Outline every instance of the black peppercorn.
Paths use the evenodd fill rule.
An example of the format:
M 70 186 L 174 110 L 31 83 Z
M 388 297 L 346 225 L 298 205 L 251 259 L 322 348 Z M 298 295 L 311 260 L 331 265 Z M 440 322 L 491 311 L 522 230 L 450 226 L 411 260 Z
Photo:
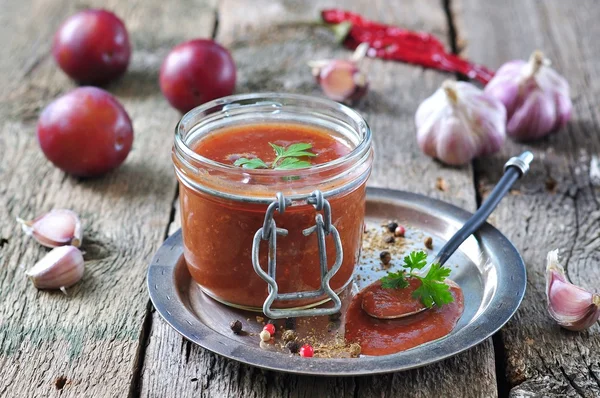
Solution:
M 290 341 L 284 346 L 293 354 L 298 353 L 298 352 L 300 348 L 300 344 L 298 341 L 294 340 L 295 341 Z
M 242 324 L 239 320 L 235 320 L 230 323 L 230 327 L 233 332 L 234 333 L 239 335 L 242 330 Z
M 286 318 L 285 321 L 285 329 L 292 330 L 296 329 L 295 328 L 295 318 Z
M 391 222 L 387 224 L 387 229 L 391 232 L 393 233 L 396 229 L 398 227 L 398 223 L 396 222 Z
M 384 240 L 385 243 L 390 244 L 395 242 L 395 240 L 394 236 L 387 236 Z
M 381 262 L 385 265 L 387 265 L 389 264 L 391 260 L 391 256 L 390 252 L 386 251 L 382 251 L 380 254 L 380 258 Z
M 427 249 L 432 250 L 433 248 L 433 241 L 432 237 L 427 237 L 424 242 L 424 245 Z

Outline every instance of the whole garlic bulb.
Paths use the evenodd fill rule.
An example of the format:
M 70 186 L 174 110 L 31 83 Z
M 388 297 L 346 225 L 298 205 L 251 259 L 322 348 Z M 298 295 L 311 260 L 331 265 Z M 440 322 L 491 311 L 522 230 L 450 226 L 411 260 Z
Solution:
M 468 82 L 457 82 L 448 80 L 443 83 L 441 88 L 423 102 L 417 110 L 415 118 L 418 144 L 424 153 L 451 165 L 461 165 L 466 164 L 476 157 L 489 154 L 498 151 L 505 139 L 506 110 L 500 101 L 486 94 L 480 89 Z
M 497 98 L 505 105 L 507 112 L 507 134 L 516 139 L 525 141 L 538 139 L 565 125 L 571 117 L 572 107 L 569 91 L 569 85 L 565 79 L 549 66 L 551 62 L 539 51 L 535 51 L 527 62 L 523 60 L 515 60 L 504 64 L 485 88 L 485 93 Z

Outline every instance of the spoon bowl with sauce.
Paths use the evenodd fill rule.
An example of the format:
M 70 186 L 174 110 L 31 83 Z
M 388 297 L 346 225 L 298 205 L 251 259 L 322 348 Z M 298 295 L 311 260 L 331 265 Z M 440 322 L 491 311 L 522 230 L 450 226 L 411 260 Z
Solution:
M 381 286 L 381 281 L 377 281 L 371 285 L 363 292 L 361 306 L 363 310 L 372 317 L 380 319 L 394 319 L 414 315 L 429 309 L 420 301 L 412 298 L 412 293 L 419 287 L 421 282 L 415 278 L 408 278 L 409 286 L 402 289 L 386 289 Z
M 528 172 L 533 156 L 531 152 L 527 151 L 518 156 L 512 158 L 505 164 L 504 174 L 487 199 L 483 204 L 441 249 L 431 264 L 423 269 L 420 273 L 425 274 L 432 264 L 443 265 L 467 238 L 478 230 L 484 223 L 516 181 Z M 377 281 L 363 290 L 361 308 L 371 317 L 384 320 L 397 319 L 416 315 L 429 309 L 419 300 L 412 297 L 412 293 L 420 286 L 421 282 L 416 278 L 409 278 L 407 287 L 403 289 L 386 289 L 381 286 L 381 281 Z M 445 282 L 452 287 L 459 287 L 456 283 L 446 278 Z

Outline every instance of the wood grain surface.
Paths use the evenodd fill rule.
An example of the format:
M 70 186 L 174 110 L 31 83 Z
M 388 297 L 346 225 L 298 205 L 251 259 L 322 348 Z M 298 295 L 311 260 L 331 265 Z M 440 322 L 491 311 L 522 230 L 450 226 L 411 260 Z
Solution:
M 543 140 L 529 145 L 510 143 L 497 156 L 476 162 L 482 193 L 486 193 L 498 176 L 498 172 L 507 156 L 529 148 L 536 156 L 530 175 L 520 182 L 520 194 L 506 197 L 495 214 L 495 225 L 507 235 L 519 249 L 528 266 L 528 291 L 517 314 L 500 333 L 505 352 L 506 374 L 510 396 L 571 396 L 600 397 L 600 328 L 596 325 L 587 332 L 569 332 L 558 327 L 547 315 L 545 299 L 545 261 L 547 252 L 558 248 L 569 277 L 575 283 L 596 291 L 600 285 L 599 250 L 600 224 L 599 185 L 590 176 L 590 164 L 600 151 L 600 112 L 598 106 L 599 83 L 595 81 L 600 72 L 599 64 L 600 44 L 596 39 L 600 33 L 600 8 L 595 1 L 581 1 L 573 4 L 559 1 L 532 1 L 482 2 L 475 0 L 463 0 L 458 10 L 458 32 L 467 44 L 465 54 L 495 68 L 505 61 L 517 58 L 526 59 L 533 50 L 540 49 L 546 53 L 556 69 L 566 76 L 570 83 L 574 106 L 573 119 L 565 129 Z
M 176 189 L 170 158 L 174 124 L 178 119 L 178 113 L 170 108 L 160 93 L 157 78 L 161 60 L 173 45 L 195 34 L 211 35 L 214 25 L 214 11 L 200 2 L 92 1 L 2 1 L 0 7 L 0 110 L 0 239 L 0 322 L 0 397 L 126 397 L 138 384 L 141 345 L 148 305 L 145 275 L 148 262 L 165 237 Z M 53 99 L 74 86 L 54 64 L 49 52 L 53 33 L 63 20 L 78 10 L 92 6 L 101 6 L 116 10 L 128 27 L 134 49 L 132 61 L 125 77 L 107 88 L 121 101 L 133 120 L 135 135 L 133 150 L 122 167 L 101 179 L 78 179 L 67 176 L 45 160 L 35 137 L 35 124 L 39 111 Z M 82 282 L 69 289 L 66 296 L 59 292 L 37 291 L 23 273 L 47 252 L 23 234 L 15 221 L 16 217 L 30 218 L 53 208 L 71 208 L 81 215 L 84 226 L 85 275 Z
M 433 33 L 472 59 L 495 68 L 511 58 L 526 58 L 533 49 L 543 49 L 570 82 L 575 107 L 573 121 L 562 131 L 534 144 L 508 143 L 498 155 L 475 162 L 474 167 L 448 168 L 422 155 L 416 145 L 413 116 L 418 104 L 451 75 L 393 62 L 365 60 L 364 67 L 371 79 L 371 91 L 357 107 L 373 129 L 376 154 L 370 185 L 412 191 L 443 199 L 472 211 L 499 178 L 505 159 L 527 148 L 537 155 L 530 174 L 492 216 L 493 223 L 515 243 L 528 266 L 528 291 L 519 312 L 495 338 L 451 359 L 417 370 L 381 376 L 337 378 L 302 377 L 261 370 L 214 355 L 184 340 L 149 307 L 145 281 L 146 265 L 167 234 L 178 228 L 177 190 L 170 159 L 174 125 L 180 117 L 161 96 L 157 76 L 162 59 L 175 44 L 196 37 L 213 37 L 230 49 L 238 67 L 237 92 L 279 91 L 323 96 L 306 65 L 307 60 L 350 56 L 325 30 L 301 25 L 317 18 L 320 9 L 337 5 L 330 0 L 225 0 L 135 1 L 3 0 L 0 5 L 0 315 L 0 397 L 425 397 L 525 397 L 600 396 L 600 328 L 596 325 L 589 332 L 575 333 L 559 329 L 546 314 L 544 287 L 545 253 L 559 247 L 571 281 L 593 289 L 600 286 L 598 239 L 600 230 L 599 181 L 590 177 L 591 163 L 600 153 L 598 96 L 600 9 L 594 0 L 581 0 L 574 5 L 558 0 L 509 0 L 505 2 L 470 0 L 345 1 L 343 7 L 385 22 Z M 74 179 L 54 168 L 41 154 L 35 136 L 35 123 L 43 106 L 75 86 L 54 64 L 50 55 L 51 37 L 62 21 L 79 9 L 102 6 L 118 13 L 128 28 L 134 49 L 131 65 L 125 77 L 106 88 L 120 100 L 134 121 L 135 145 L 125 164 L 104 178 Z M 82 214 L 86 271 L 83 281 L 67 291 L 69 295 L 35 290 L 23 273 L 47 252 L 21 233 L 15 217 L 31 218 L 52 208 L 70 208 Z M 444 179 L 446 190 L 438 189 L 437 178 Z

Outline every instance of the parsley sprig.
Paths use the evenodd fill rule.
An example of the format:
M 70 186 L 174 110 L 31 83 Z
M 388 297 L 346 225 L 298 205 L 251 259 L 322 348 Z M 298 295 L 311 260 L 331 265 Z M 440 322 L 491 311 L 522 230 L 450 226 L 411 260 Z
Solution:
M 451 270 L 436 263 L 432 264 L 425 276 L 418 275 L 414 270 L 422 270 L 427 264 L 427 254 L 423 251 L 413 251 L 404 257 L 404 264 L 401 265 L 406 269 L 390 273 L 381 279 L 382 287 L 389 289 L 406 288 L 409 284 L 407 280 L 408 277 L 416 278 L 421 281 L 421 286 L 416 289 L 412 294 L 413 298 L 418 299 L 428 308 L 431 308 L 434 304 L 439 307 L 454 301 L 453 297 L 450 292 L 449 287 L 444 281 L 449 275 Z
M 265 162 L 259 158 L 254 158 L 250 159 L 246 158 L 240 158 L 235 161 L 234 165 L 249 169 L 270 168 L 276 170 L 289 170 L 310 167 L 311 163 L 305 160 L 300 160 L 301 157 L 313 157 L 318 156 L 314 153 L 309 151 L 312 147 L 312 145 L 308 143 L 298 143 L 292 144 L 287 147 L 280 146 L 269 142 L 269 144 L 275 152 L 276 156 L 274 160 L 270 164 Z
M 382 283 L 382 287 L 388 289 L 399 289 L 406 288 L 409 284 L 406 278 L 406 271 L 402 270 L 397 272 L 391 272 L 385 277 L 381 278 Z

